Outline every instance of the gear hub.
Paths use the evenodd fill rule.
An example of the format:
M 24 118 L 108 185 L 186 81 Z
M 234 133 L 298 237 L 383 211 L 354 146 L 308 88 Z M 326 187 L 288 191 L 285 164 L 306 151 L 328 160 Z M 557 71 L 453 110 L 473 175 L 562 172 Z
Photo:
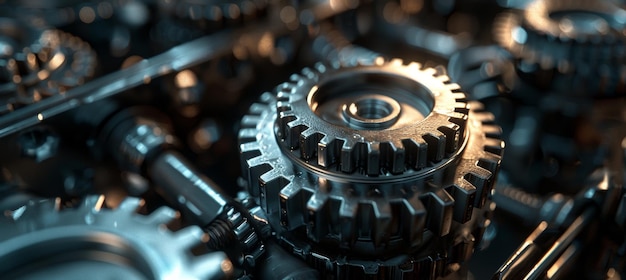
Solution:
M 285 242 L 306 259 L 331 270 L 334 275 L 344 274 L 341 263 L 361 268 L 352 276 L 396 272 L 402 262 L 411 277 L 422 275 L 424 267 L 417 264 L 420 258 L 436 259 L 445 254 L 446 260 L 430 267 L 430 271 L 440 269 L 442 263 L 462 262 L 474 246 L 446 255 L 449 248 L 425 249 L 433 241 L 454 247 L 468 240 L 479 241 L 482 234 L 474 230 L 489 223 L 485 215 L 490 207 L 489 197 L 498 168 L 504 144 L 499 138 L 500 128 L 492 124 L 492 115 L 483 111 L 479 103 L 467 103 L 465 94 L 443 74 L 415 63 L 404 66 L 400 60 L 385 61 L 378 59 L 373 63 L 348 66 L 318 64 L 314 69 L 305 68 L 300 75 L 292 75 L 291 81 L 277 86 L 275 94 L 266 93 L 261 96 L 261 102 L 251 106 L 249 115 L 244 117 L 239 135 L 243 174 L 248 181 L 249 191 L 267 213 L 269 221 Z M 407 256 L 398 264 L 374 262 L 364 266 L 362 262 L 384 258 L 399 252 Z M 308 239 L 314 242 L 304 250 L 298 242 Z M 378 267 L 391 267 L 387 271 Z

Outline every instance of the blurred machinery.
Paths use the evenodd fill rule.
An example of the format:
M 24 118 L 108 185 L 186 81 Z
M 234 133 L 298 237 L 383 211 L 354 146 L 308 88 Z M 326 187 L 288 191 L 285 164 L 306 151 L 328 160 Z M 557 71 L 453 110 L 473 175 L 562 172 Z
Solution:
M 626 277 L 626 194 L 622 188 L 626 169 L 626 8 L 618 0 L 445 0 L 329 0 L 184 0 L 22 1 L 0 0 L 0 211 L 0 276 L 12 279 L 619 279 Z

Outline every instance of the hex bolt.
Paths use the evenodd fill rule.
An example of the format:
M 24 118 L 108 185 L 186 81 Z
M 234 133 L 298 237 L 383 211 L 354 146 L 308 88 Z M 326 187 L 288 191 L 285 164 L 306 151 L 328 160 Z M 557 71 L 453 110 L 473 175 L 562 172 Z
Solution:
M 39 163 L 56 155 L 58 151 L 60 140 L 58 134 L 49 127 L 45 126 L 38 126 L 27 130 L 20 133 L 17 140 L 21 155 L 24 157 L 33 159 Z

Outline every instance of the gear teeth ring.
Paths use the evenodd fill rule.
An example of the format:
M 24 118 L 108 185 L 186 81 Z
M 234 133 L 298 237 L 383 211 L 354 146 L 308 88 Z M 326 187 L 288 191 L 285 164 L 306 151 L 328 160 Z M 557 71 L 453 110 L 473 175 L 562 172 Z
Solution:
M 317 117 L 305 113 L 308 100 L 301 94 L 304 81 L 317 82 L 326 69 L 324 65 L 317 65 L 315 70 L 305 68 L 300 75 L 292 75 L 292 81 L 279 86 L 277 94 L 277 105 L 280 123 L 280 136 L 291 150 L 299 149 L 301 157 L 306 160 L 317 160 L 317 164 L 325 168 L 330 168 L 334 165 L 343 172 L 351 173 L 358 169 L 369 176 L 376 176 L 387 173 L 398 174 L 404 172 L 406 168 L 421 169 L 425 167 L 427 161 L 439 162 L 448 154 L 456 152 L 465 124 L 467 111 L 464 94 L 459 91 L 458 85 L 449 82 L 447 76 L 434 74 L 434 69 L 420 69 L 421 65 L 414 63 L 403 67 L 400 60 L 392 60 L 389 64 L 372 67 L 386 69 L 405 67 L 414 75 L 413 79 L 420 80 L 426 79 L 442 81 L 442 90 L 453 92 L 453 97 L 445 101 L 449 103 L 453 102 L 454 110 L 440 108 L 449 104 L 434 108 L 435 113 L 424 122 L 419 122 L 413 129 L 407 128 L 411 132 L 401 135 L 397 133 L 372 136 L 360 135 L 358 128 L 342 133 L 347 127 L 329 127 L 324 123 L 311 120 Z M 429 129 L 416 138 L 412 131 L 426 125 Z M 357 67 L 368 67 L 363 64 Z
M 415 63 L 405 65 L 399 60 L 385 61 L 377 60 L 374 64 L 360 64 L 356 66 L 332 66 L 320 64 L 291 76 L 290 81 L 279 85 L 273 93 L 264 93 L 242 120 L 239 136 L 243 175 L 248 181 L 249 191 L 268 215 L 270 222 L 280 233 L 301 231 L 314 242 L 336 242 L 339 247 L 358 252 L 382 252 L 391 248 L 417 248 L 433 235 L 437 238 L 450 235 L 455 224 L 469 223 L 473 216 L 474 208 L 486 208 L 498 168 L 504 144 L 499 138 L 500 128 L 494 125 L 492 115 L 484 111 L 480 103 L 468 103 L 463 92 L 444 75 Z
M 92 255 L 99 250 L 106 254 L 118 254 L 125 260 L 139 263 L 139 270 L 147 269 L 145 277 L 159 279 L 212 279 L 227 278 L 232 272 L 232 265 L 223 252 L 214 252 L 197 256 L 192 256 L 191 249 L 205 241 L 206 237 L 200 228 L 195 226 L 187 227 L 173 233 L 163 226 L 179 216 L 172 208 L 162 207 L 146 216 L 134 213 L 144 202 L 137 198 L 125 198 L 116 209 L 104 209 L 104 196 L 87 196 L 81 204 L 74 209 L 61 209 L 59 200 L 51 200 L 31 201 L 26 205 L 15 210 L 5 212 L 6 217 L 0 218 L 0 255 L 0 272 L 8 276 L 15 272 L 15 267 L 22 265 L 29 265 L 28 261 L 39 256 L 50 256 L 76 251 L 82 256 Z M 36 253 L 23 260 L 15 261 L 15 252 L 26 249 Z M 88 253 L 81 254 L 81 249 Z M 109 249 L 114 248 L 114 252 Z

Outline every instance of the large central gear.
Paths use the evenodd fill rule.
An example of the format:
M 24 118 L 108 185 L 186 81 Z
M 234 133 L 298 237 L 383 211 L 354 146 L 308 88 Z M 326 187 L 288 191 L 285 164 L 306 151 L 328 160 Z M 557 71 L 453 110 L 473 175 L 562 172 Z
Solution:
M 163 225 L 176 217 L 176 211 L 166 207 L 160 208 L 148 216 L 144 216 L 134 213 L 143 201 L 136 198 L 126 198 L 115 211 L 103 209 L 104 196 L 88 196 L 78 208 L 61 210 L 58 204 L 53 200 L 33 201 L 17 210 L 6 212 L 7 217 L 0 219 L 0 271 L 5 278 L 48 278 L 52 275 L 62 275 L 66 279 L 83 279 L 96 276 L 92 279 L 209 279 L 227 278 L 232 272 L 233 268 L 231 263 L 223 252 L 214 252 L 198 256 L 192 256 L 191 247 L 200 244 L 206 237 L 199 227 L 188 227 L 176 232 L 170 232 Z
M 300 75 L 292 75 L 291 81 L 278 86 L 275 94 L 264 93 L 260 103 L 252 105 L 249 115 L 244 117 L 239 135 L 243 174 L 248 179 L 250 193 L 256 198 L 277 231 L 302 232 L 314 242 L 336 244 L 349 255 L 379 257 L 394 250 L 411 251 L 427 243 L 430 237 L 456 236 L 451 229 L 474 220 L 473 207 L 482 208 L 486 205 L 500 161 L 503 144 L 498 137 L 500 129 L 492 123 L 492 116 L 482 111 L 479 103 L 468 104 L 458 85 L 448 82 L 448 77 L 431 68 L 423 69 L 417 62 L 405 66 L 399 59 L 388 62 L 378 59 L 374 63 L 349 67 L 318 65 L 313 69 L 305 68 Z M 463 238 L 479 240 L 480 236 L 469 237 L 469 229 Z

